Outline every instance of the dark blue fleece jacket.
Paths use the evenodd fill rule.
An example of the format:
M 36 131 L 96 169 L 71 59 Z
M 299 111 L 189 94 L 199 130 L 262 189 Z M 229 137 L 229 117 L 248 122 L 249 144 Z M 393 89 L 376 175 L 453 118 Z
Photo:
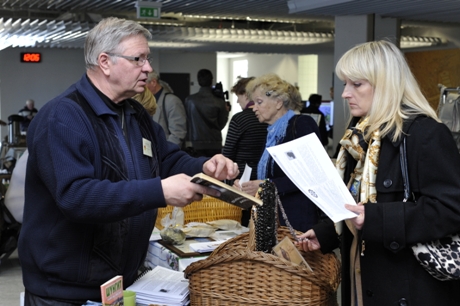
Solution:
M 26 176 L 24 218 L 19 244 L 19 251 L 25 289 L 36 295 L 55 299 L 76 300 L 100 300 L 100 285 L 115 275 L 123 275 L 125 287 L 133 283 L 147 251 L 149 237 L 153 229 L 158 208 L 166 205 L 161 185 L 161 179 L 180 173 L 191 175 L 200 172 L 206 159 L 193 159 L 172 143 L 167 142 L 161 126 L 151 121 L 151 131 L 158 143 L 152 143 L 152 150 L 157 149 L 159 153 L 160 177 L 151 177 L 148 156 L 143 154 L 143 142 L 138 123 L 132 111 L 125 114 L 130 144 L 126 143 L 117 114 L 109 109 L 85 76 L 62 94 L 49 102 L 42 108 L 30 125 L 27 138 L 29 154 Z M 109 115 L 108 123 L 113 125 L 123 152 L 129 179 L 116 182 L 102 179 L 100 149 L 93 127 L 80 106 L 72 100 L 75 96 L 83 96 L 98 116 Z

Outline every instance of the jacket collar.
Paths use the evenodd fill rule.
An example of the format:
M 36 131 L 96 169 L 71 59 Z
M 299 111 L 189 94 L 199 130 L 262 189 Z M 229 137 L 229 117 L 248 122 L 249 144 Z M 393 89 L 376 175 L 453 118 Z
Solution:
M 419 119 L 420 118 L 425 117 L 427 116 L 419 115 L 414 115 L 403 121 L 403 128 L 402 126 L 403 133 L 402 137 L 395 141 L 392 141 L 392 143 L 394 147 L 398 147 L 401 143 L 404 136 L 408 136 L 409 135 L 409 131 L 413 123 Z M 394 132 L 393 132 L 388 135 L 388 136 L 390 140 L 392 139 Z

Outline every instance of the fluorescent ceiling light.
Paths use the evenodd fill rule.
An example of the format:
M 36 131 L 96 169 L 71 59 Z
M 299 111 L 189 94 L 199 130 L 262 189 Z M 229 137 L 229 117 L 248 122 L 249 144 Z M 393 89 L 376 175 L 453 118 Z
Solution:
M 237 58 L 247 56 L 247 53 L 236 53 L 222 52 L 218 52 L 217 54 L 217 58 Z
M 444 43 L 441 38 L 435 37 L 430 37 L 410 36 L 402 36 L 400 41 L 400 45 L 401 49 L 413 48 L 424 47 L 428 47 L 440 45 Z
M 202 46 L 202 44 L 193 42 L 194 43 L 189 42 L 185 42 L 181 41 L 182 42 L 176 41 L 149 41 L 148 44 L 150 48 L 191 48 L 198 47 Z
M 301 12 L 318 8 L 321 8 L 338 4 L 341 4 L 353 1 L 355 0 L 288 0 L 287 3 L 289 10 L 290 14 L 294 13 Z

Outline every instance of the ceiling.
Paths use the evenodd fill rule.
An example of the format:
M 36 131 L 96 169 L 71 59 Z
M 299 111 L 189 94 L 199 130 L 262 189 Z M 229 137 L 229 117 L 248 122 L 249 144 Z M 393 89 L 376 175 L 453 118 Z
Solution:
M 404 40 L 421 38 L 434 41 L 437 48 L 460 48 L 460 1 L 456 0 L 160 0 L 147 2 L 161 4 L 161 18 L 149 20 L 137 18 L 136 1 L 126 0 L 0 0 L 0 50 L 7 47 L 37 47 L 82 48 L 86 34 L 101 18 L 112 16 L 136 20 L 150 30 L 153 36 L 149 46 L 163 50 L 214 51 L 272 53 L 298 53 L 333 52 L 334 28 L 334 16 L 375 14 L 381 16 L 401 19 L 401 34 Z

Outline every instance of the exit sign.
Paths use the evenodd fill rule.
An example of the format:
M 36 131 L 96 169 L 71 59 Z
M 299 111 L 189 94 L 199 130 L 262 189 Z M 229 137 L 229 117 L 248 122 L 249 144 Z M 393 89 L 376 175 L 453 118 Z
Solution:
M 142 8 L 141 6 L 140 11 L 140 13 L 139 17 L 142 18 L 159 18 L 159 9 L 157 8 L 152 8 L 146 7 L 148 8 Z
M 155 2 L 138 1 L 136 4 L 137 10 L 137 18 L 152 19 L 160 19 L 161 11 L 161 3 Z

